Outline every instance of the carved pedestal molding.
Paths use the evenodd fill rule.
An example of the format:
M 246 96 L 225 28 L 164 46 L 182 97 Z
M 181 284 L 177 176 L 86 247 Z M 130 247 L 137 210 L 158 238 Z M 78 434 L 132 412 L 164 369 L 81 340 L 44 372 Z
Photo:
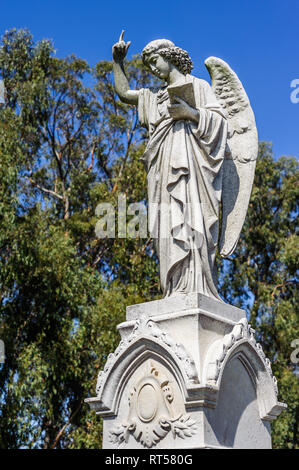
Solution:
M 150 303 L 128 308 L 127 321 L 119 326 L 122 339 L 115 352 L 110 354 L 103 371 L 99 373 L 96 388 L 96 397 L 85 399 L 93 409 L 104 418 L 104 448 L 176 448 L 233 447 L 271 448 L 270 427 L 269 422 L 278 416 L 285 406 L 277 401 L 277 383 L 272 373 L 270 361 L 265 357 L 261 345 L 254 339 L 254 331 L 247 322 L 243 311 L 219 302 L 190 294 L 176 297 L 182 312 L 175 311 L 175 298 Z

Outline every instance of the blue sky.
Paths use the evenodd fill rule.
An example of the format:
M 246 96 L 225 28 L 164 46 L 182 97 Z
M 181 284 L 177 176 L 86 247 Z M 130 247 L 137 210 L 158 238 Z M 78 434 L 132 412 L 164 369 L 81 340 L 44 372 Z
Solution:
M 204 59 L 211 55 L 217 56 L 227 61 L 240 77 L 251 101 L 256 117 L 260 140 L 272 141 L 275 156 L 286 155 L 299 156 L 299 103 L 295 104 L 290 101 L 291 81 L 299 78 L 299 0 L 150 0 L 146 1 L 94 0 L 0 0 L 0 31 L 2 36 L 5 30 L 13 27 L 30 29 L 36 40 L 44 38 L 52 38 L 58 56 L 62 57 L 73 53 L 93 64 L 100 60 L 110 60 L 112 44 L 118 39 L 121 28 L 126 30 L 125 39 L 132 41 L 128 56 L 140 52 L 146 43 L 154 39 L 164 37 L 170 39 L 188 51 L 194 63 L 194 75 L 208 80 L 209 76 L 204 66 Z

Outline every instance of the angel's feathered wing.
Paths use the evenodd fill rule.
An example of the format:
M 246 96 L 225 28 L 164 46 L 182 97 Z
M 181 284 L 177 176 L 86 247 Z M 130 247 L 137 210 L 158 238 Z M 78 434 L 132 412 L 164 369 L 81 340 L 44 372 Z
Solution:
M 258 151 L 258 138 L 254 115 L 247 95 L 237 75 L 225 61 L 215 57 L 210 57 L 204 62 L 211 77 L 211 85 L 217 99 L 227 114 L 229 132 L 228 136 L 226 154 L 223 166 L 222 203 L 222 218 L 221 235 L 219 243 L 219 250 L 222 257 L 228 257 L 234 252 L 243 226 L 247 211 L 252 188 Z

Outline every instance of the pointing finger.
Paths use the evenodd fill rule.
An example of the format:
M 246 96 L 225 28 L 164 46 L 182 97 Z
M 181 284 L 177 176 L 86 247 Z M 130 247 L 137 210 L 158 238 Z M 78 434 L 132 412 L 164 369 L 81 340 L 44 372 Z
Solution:
M 123 38 L 125 30 L 122 30 L 119 38 L 119 42 L 123 41 Z

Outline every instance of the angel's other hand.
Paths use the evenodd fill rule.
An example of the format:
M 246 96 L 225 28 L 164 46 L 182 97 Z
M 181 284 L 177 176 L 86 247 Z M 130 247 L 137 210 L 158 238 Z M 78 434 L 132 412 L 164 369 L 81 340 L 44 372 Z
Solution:
M 168 107 L 168 111 L 170 116 L 175 120 L 190 120 L 196 122 L 198 122 L 199 118 L 199 114 L 197 110 L 188 105 L 185 101 L 177 97 L 176 99 L 176 103 L 169 106 Z

